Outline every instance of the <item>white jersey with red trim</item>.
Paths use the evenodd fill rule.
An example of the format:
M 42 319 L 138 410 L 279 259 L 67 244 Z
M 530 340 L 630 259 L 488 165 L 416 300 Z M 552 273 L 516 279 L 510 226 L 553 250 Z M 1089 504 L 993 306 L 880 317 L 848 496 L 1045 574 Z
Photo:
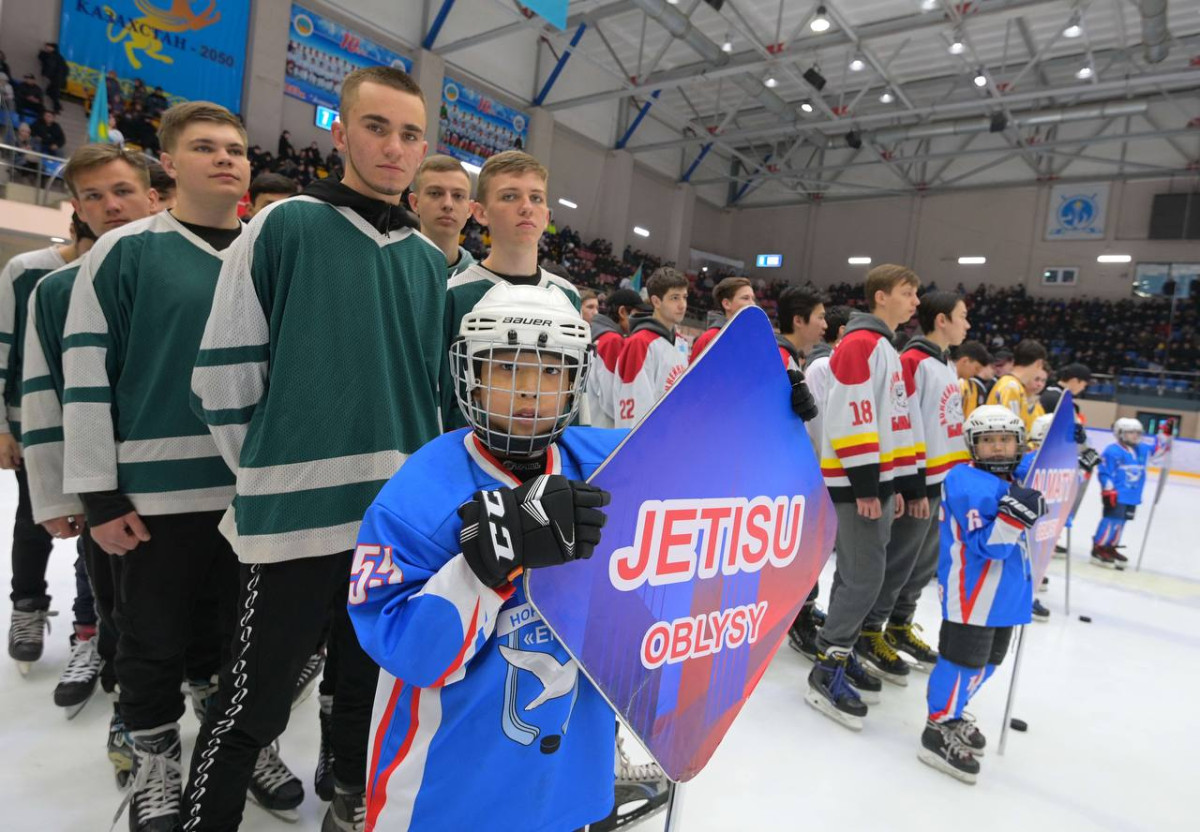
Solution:
M 661 324 L 652 318 L 641 318 L 633 325 L 631 333 L 625 340 L 617 365 L 613 394 L 615 427 L 629 428 L 646 415 L 663 395 L 670 389 L 687 368 L 687 359 L 674 344 L 673 335 Z
M 909 341 L 900 359 L 906 378 L 912 378 L 916 394 L 910 398 L 910 417 L 914 428 L 918 465 L 922 470 L 928 496 L 940 495 L 941 484 L 951 468 L 970 459 L 963 434 L 963 413 L 962 396 L 956 370 L 939 347 L 921 336 Z
M 526 598 L 521 581 L 494 591 L 479 581 L 461 553 L 458 507 L 479 491 L 520 484 L 466 429 L 441 436 L 421 448 L 381 491 L 364 518 L 356 548 L 348 609 L 361 644 L 380 669 L 368 750 L 366 831 L 507 829 L 552 832 L 579 828 L 607 816 L 613 804 L 615 718 L 610 708 L 550 632 Z M 625 432 L 568 427 L 559 443 L 548 448 L 546 471 L 585 480 L 625 437 Z

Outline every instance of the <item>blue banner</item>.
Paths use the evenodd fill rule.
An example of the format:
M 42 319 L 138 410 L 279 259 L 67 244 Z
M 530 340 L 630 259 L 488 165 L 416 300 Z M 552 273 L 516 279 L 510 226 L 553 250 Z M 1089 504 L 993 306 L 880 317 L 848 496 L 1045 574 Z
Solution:
M 790 387 L 768 319 L 760 308 L 742 309 L 590 480 L 613 493 L 603 538 L 590 560 L 525 573 L 527 594 L 551 630 L 673 781 L 690 780 L 704 767 L 756 685 L 818 577 L 834 545 L 836 516 L 803 424 L 790 408 Z
M 437 152 L 476 166 L 482 166 L 486 159 L 499 152 L 512 149 L 525 150 L 528 142 L 528 116 L 460 83 L 447 78 L 443 85 L 440 113 Z
M 1074 440 L 1075 424 L 1075 413 L 1070 391 L 1065 391 L 1060 399 L 1049 430 L 1026 476 L 1025 486 L 1041 491 L 1046 502 L 1048 511 L 1034 526 L 1028 534 L 1030 556 L 1034 572 L 1033 586 L 1038 587 L 1051 561 L 1056 543 L 1075 505 L 1075 499 L 1079 484 L 1078 448 Z
M 160 86 L 170 104 L 183 100 L 209 100 L 240 113 L 250 4 L 248 0 L 63 0 L 59 45 L 70 69 L 67 92 L 86 98 L 96 89 L 103 66 L 116 73 L 125 96 L 131 91 L 135 79 L 141 79 L 150 90 Z
M 292 5 L 284 92 L 289 96 L 311 103 L 335 109 L 339 106 L 341 84 L 346 75 L 358 68 L 378 65 L 398 67 L 409 73 L 413 64 L 411 60 L 378 44 L 331 20 L 298 5 Z

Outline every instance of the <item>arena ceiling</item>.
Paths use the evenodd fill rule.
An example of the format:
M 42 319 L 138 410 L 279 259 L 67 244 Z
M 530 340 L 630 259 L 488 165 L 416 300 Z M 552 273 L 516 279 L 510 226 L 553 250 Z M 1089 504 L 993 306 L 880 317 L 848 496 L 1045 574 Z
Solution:
M 778 204 L 1073 179 L 1106 179 L 1195 174 L 1200 163 L 1200 0 L 798 0 L 574 0 L 566 29 L 555 29 L 509 0 L 428 0 L 425 11 L 428 32 L 442 18 L 433 47 L 449 63 L 515 38 L 536 37 L 538 48 L 524 53 L 535 63 L 532 89 L 507 92 L 552 111 L 562 123 L 611 121 L 605 141 L 698 188 L 709 198 L 731 206 Z M 813 28 L 819 15 L 829 24 L 822 32 Z

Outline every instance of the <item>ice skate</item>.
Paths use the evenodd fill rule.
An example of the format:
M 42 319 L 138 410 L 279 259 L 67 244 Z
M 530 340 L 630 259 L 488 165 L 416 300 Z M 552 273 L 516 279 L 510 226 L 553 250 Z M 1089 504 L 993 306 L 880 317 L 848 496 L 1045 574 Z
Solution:
M 299 820 L 298 808 L 304 799 L 304 790 L 298 778 L 288 769 L 279 756 L 278 749 L 278 740 L 260 750 L 258 757 L 253 770 L 247 796 L 268 812 L 286 822 L 293 823 Z
M 862 718 L 868 713 L 868 709 L 853 686 L 849 682 L 846 675 L 848 651 L 831 651 L 827 653 L 821 653 L 808 678 L 808 689 L 804 700 L 813 707 L 851 730 L 862 730 Z
M 209 704 L 217 694 L 218 684 L 215 677 L 211 678 L 188 679 L 189 694 L 192 704 L 193 711 L 199 723 L 203 725 L 205 721 L 206 712 Z
M 865 704 L 876 704 L 880 702 L 883 685 L 882 681 L 867 670 L 859 660 L 852 650 L 847 654 L 845 676 Z
M 1111 545 L 1107 547 L 1107 552 L 1112 561 L 1114 568 L 1118 571 L 1124 571 L 1128 564 L 1128 558 L 1119 551 L 1119 547 Z
M 876 675 L 882 679 L 898 686 L 908 686 L 909 666 L 891 646 L 885 638 L 882 630 L 869 630 L 863 629 L 854 648 L 855 652 L 865 665 Z
M 97 650 L 96 627 L 75 624 L 76 633 L 71 638 L 71 655 L 54 691 L 54 699 L 55 705 L 64 709 L 68 719 L 73 719 L 86 705 L 95 691 L 103 663 Z
M 324 817 L 320 832 L 363 832 L 366 817 L 365 790 L 361 787 L 356 790 L 348 789 L 340 784 L 336 784 L 334 797 Z
M 320 708 L 319 712 L 320 742 L 318 761 L 314 777 L 314 789 L 316 793 L 323 802 L 331 802 L 334 798 L 335 788 L 333 770 L 334 761 L 331 743 L 332 723 L 332 696 L 319 695 Z
M 118 788 L 123 790 L 128 786 L 134 762 L 134 755 L 130 738 L 120 714 L 118 705 L 114 700 L 113 705 L 113 714 L 111 718 L 108 732 L 107 755 L 114 768 L 115 777 Z
M 1035 599 L 1032 606 L 1032 620 L 1042 623 L 1045 623 L 1049 621 L 1051 614 L 1050 610 L 1042 604 L 1039 600 Z
M 802 610 L 788 630 L 788 643 L 791 648 L 812 661 L 816 660 L 818 650 L 817 643 L 818 628 L 811 613 Z
M 590 832 L 606 832 L 639 822 L 656 814 L 664 809 L 669 798 L 669 782 L 660 767 L 653 763 L 633 764 L 623 749 L 624 738 L 617 735 L 614 807 L 609 816 L 589 825 Z
M 918 758 L 927 765 L 965 783 L 974 785 L 981 766 L 958 735 L 958 719 L 938 724 L 928 720 L 921 738 L 921 748 L 918 753 Z
M 32 599 L 22 599 L 14 603 L 11 618 L 8 645 L 9 656 L 17 662 L 18 669 L 23 676 L 28 675 L 32 664 L 40 659 L 43 651 L 45 634 L 51 631 L 49 618 L 58 613 L 39 606 L 39 601 Z
M 987 740 L 977 726 L 974 716 L 964 711 L 961 719 L 956 721 L 956 730 L 959 738 L 968 748 L 971 754 L 977 758 L 985 756 Z
M 885 633 L 885 637 L 889 646 L 895 651 L 908 655 L 913 661 L 912 668 L 921 672 L 930 673 L 938 660 L 940 654 L 916 634 L 923 629 L 914 623 L 908 622 L 903 624 L 893 623 L 888 624 Z
M 311 694 L 321 674 L 325 661 L 325 656 L 320 651 L 311 655 L 306 661 L 298 680 L 292 703 L 293 709 L 305 701 Z
M 1115 568 L 1116 562 L 1109 547 L 1095 544 L 1091 554 L 1091 562 L 1092 564 L 1108 568 Z
M 1046 593 L 1049 589 L 1049 580 L 1047 577 L 1043 577 L 1042 581 L 1040 583 L 1037 591 L 1040 593 Z
M 134 755 L 132 784 L 114 819 L 114 824 L 128 806 L 130 832 L 177 832 L 181 829 L 180 810 L 182 791 L 181 749 L 178 723 L 173 723 L 152 729 L 129 732 Z

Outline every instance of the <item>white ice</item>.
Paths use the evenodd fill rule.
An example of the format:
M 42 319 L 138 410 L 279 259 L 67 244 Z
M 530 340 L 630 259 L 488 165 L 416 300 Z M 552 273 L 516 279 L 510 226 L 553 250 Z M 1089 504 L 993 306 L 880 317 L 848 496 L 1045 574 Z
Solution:
M 1172 479 L 1157 512 L 1142 572 L 1117 572 L 1088 564 L 1090 538 L 1100 513 L 1095 486 L 1084 503 L 1073 540 L 1071 617 L 1064 614 L 1064 560 L 1052 563 L 1050 591 L 1039 596 L 1054 612 L 1050 623 L 1029 625 L 1014 715 L 1029 722 L 1028 733 L 1010 733 L 1005 757 L 996 754 L 1012 663 L 1012 655 L 970 706 L 990 742 L 977 786 L 966 786 L 923 765 L 915 758 L 924 716 L 925 677 L 915 673 L 905 689 L 885 684 L 882 704 L 872 707 L 863 731 L 856 735 L 814 711 L 802 701 L 810 665 L 784 645 L 707 769 L 683 788 L 679 832 L 818 829 L 983 832 L 990 830 L 1197 830 L 1200 825 L 1190 789 L 1197 787 L 1195 750 L 1200 741 L 1200 711 L 1195 707 L 1200 671 L 1200 557 L 1196 519 L 1200 490 L 1197 480 Z M 0 831 L 84 832 L 107 829 L 121 799 L 104 751 L 110 706 L 100 694 L 70 723 L 52 703 L 52 690 L 68 654 L 74 545 L 60 542 L 50 562 L 49 577 L 57 617 L 42 660 L 23 678 L 12 662 L 0 659 L 0 753 L 2 758 Z M 247 804 L 243 830 L 318 830 L 324 810 L 311 788 L 318 740 L 316 696 L 297 709 L 281 742 L 283 758 L 306 783 L 300 823 L 290 826 Z M 16 481 L 0 474 L 0 547 L 9 547 Z M 926 591 L 917 618 L 935 643 L 939 618 L 934 590 Z M 1126 553 L 1136 559 L 1149 510 L 1147 505 L 1126 529 Z M 181 718 L 186 761 L 198 728 L 190 710 Z M 662 815 L 633 829 L 647 832 L 663 828 Z M 822 578 L 823 598 L 832 574 L 832 564 Z

